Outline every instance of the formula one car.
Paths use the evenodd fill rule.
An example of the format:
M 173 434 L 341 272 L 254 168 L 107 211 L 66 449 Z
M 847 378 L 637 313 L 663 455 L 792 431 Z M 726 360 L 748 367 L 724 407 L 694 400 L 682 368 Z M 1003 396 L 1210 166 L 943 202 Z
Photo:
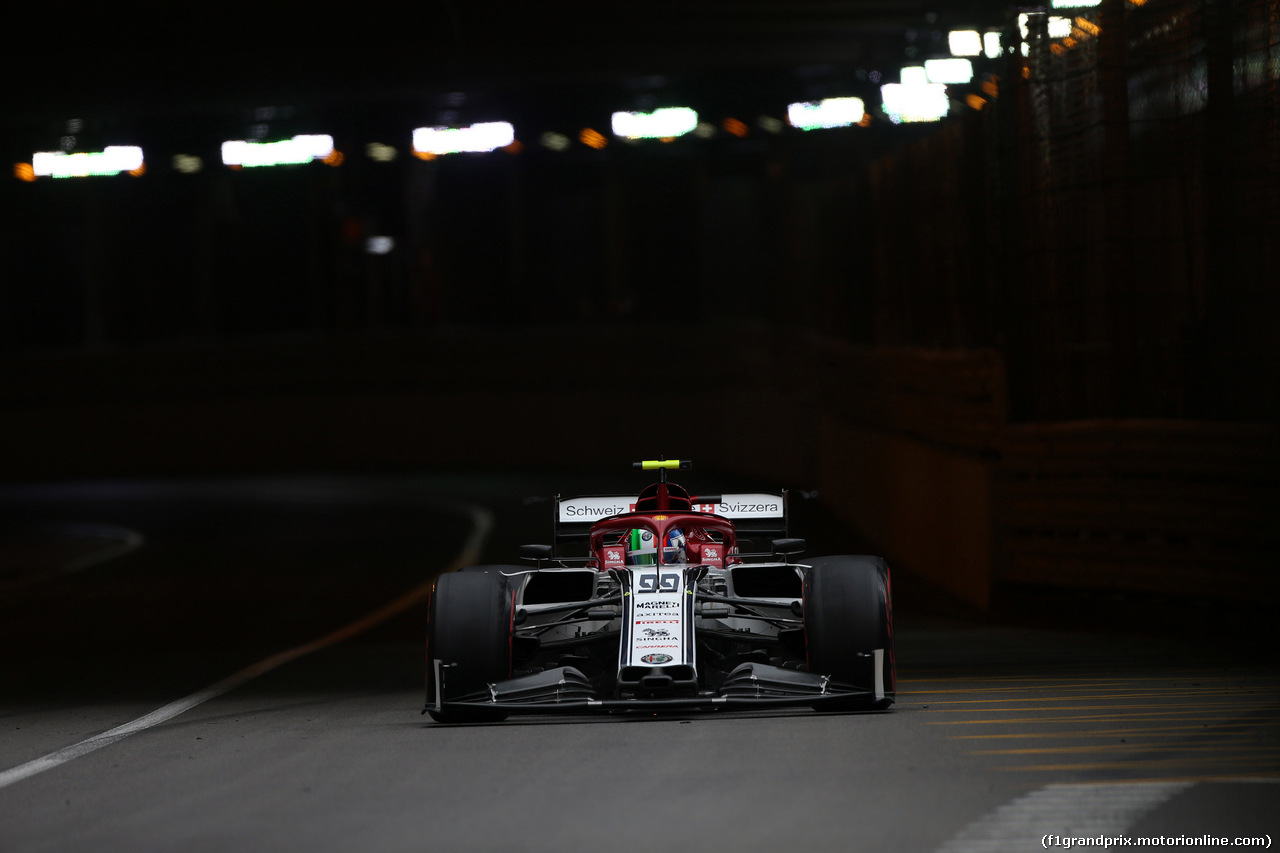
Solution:
M 788 536 L 787 493 L 693 496 L 667 478 L 667 470 L 691 467 L 688 460 L 634 463 L 661 476 L 637 496 L 556 497 L 552 545 L 525 545 L 519 552 L 535 566 L 473 566 L 438 577 L 428 606 L 426 709 L 439 722 L 498 721 L 514 713 L 579 713 L 595 711 L 680 711 L 801 706 L 837 710 L 886 709 L 895 700 L 895 667 L 889 569 L 883 559 L 871 556 L 830 556 L 799 561 L 805 541 Z M 751 554 L 753 543 L 764 540 L 769 550 Z

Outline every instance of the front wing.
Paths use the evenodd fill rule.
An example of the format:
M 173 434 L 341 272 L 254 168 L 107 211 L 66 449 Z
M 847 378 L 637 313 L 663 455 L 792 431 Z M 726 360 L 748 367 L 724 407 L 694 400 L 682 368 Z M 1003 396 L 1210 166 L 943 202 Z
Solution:
M 601 696 L 581 672 L 570 665 L 488 684 L 486 690 L 449 697 L 448 666 L 438 660 L 432 662 L 440 689 L 436 693 L 436 702 L 426 710 L 442 711 L 487 709 L 515 714 L 532 714 L 637 711 L 699 711 L 759 709 L 781 707 L 875 708 L 887 697 L 881 682 L 868 688 L 837 681 L 825 676 L 757 663 L 744 664 L 734 669 L 716 691 L 703 691 L 693 695 L 676 695 L 666 692 L 670 687 L 670 677 L 655 670 L 651 684 L 642 677 L 640 695 L 624 698 Z M 877 658 L 874 672 L 882 671 Z

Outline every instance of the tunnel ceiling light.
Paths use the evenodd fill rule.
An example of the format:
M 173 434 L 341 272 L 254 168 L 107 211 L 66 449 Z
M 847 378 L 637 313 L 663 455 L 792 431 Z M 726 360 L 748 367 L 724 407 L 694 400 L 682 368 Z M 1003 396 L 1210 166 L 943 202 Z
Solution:
M 634 112 L 614 112 L 612 116 L 612 129 L 615 136 L 628 139 L 661 138 L 674 138 L 691 132 L 698 126 L 698 115 L 693 109 L 685 107 L 671 107 L 658 109 L 650 113 Z
M 945 117 L 949 111 L 950 104 L 944 84 L 886 84 L 881 87 L 882 100 L 884 111 L 895 125 L 902 123 L 935 121 Z
M 1049 38 L 1064 38 L 1071 35 L 1073 18 L 1058 16 L 1050 16 L 1047 20 L 1047 29 Z M 1024 42 L 1030 39 L 1030 23 L 1031 13 L 1020 13 L 1018 17 L 1019 31 Z
M 1072 18 L 1053 16 L 1048 19 L 1048 33 L 1051 38 L 1066 38 L 1072 34 L 1073 20 Z
M 932 59 L 926 60 L 924 66 L 929 83 L 955 84 L 968 83 L 973 79 L 973 69 L 971 61 L 966 58 L 949 58 L 947 59 Z
M 948 43 L 950 51 L 953 56 L 975 56 L 981 54 L 983 46 L 981 34 L 975 30 L 955 30 L 948 33 Z
M 1050 7 L 1056 9 L 1065 9 L 1092 8 L 1101 5 L 1101 0 L 1052 0 Z
M 201 158 L 195 155 L 175 154 L 172 159 L 172 165 L 175 171 L 185 174 L 194 174 L 200 172 L 203 167 L 203 162 Z
M 802 130 L 809 130 L 851 126 L 861 122 L 865 113 L 865 105 L 861 98 L 853 97 L 841 97 L 812 102 L 800 102 L 789 104 L 787 110 L 788 120 L 791 125 Z
M 785 128 L 785 122 L 775 117 L 766 115 L 762 115 L 757 117 L 756 123 L 759 128 L 764 131 L 771 134 L 781 134 Z
M 604 135 L 591 128 L 583 128 L 579 134 L 579 141 L 583 144 L 591 148 L 598 150 L 603 149 L 609 143 Z
M 539 141 L 542 146 L 550 150 L 559 152 L 569 149 L 572 143 L 568 136 L 557 132 L 547 131 L 539 136 Z
M 899 80 L 902 85 L 923 85 L 929 83 L 928 75 L 923 66 L 907 66 L 900 69 Z
M 290 139 L 273 142 L 255 142 L 243 140 L 226 141 L 221 145 L 223 163 L 229 166 L 258 167 L 306 163 L 315 160 L 323 160 L 331 155 L 334 150 L 332 137 L 328 135 L 297 135 Z
M 468 152 L 475 153 L 490 152 L 510 145 L 515 141 L 514 128 L 509 122 L 480 122 L 466 127 L 447 127 L 441 126 L 417 128 L 412 132 L 412 142 L 415 153 L 437 155 Z
M 1001 41 L 1001 36 L 998 30 L 984 33 L 983 38 L 984 52 L 986 57 L 992 59 L 998 58 L 1002 54 Z
M 62 151 L 52 152 L 38 152 L 33 155 L 32 166 L 34 175 L 40 177 L 45 176 L 59 178 L 118 175 L 122 172 L 140 174 L 144 167 L 143 150 L 136 146 L 108 146 L 101 152 L 66 153 Z

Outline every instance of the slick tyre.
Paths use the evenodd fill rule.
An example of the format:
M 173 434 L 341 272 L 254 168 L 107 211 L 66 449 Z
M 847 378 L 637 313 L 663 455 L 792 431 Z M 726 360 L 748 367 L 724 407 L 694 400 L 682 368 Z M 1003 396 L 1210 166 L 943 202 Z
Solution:
M 469 694 L 486 693 L 488 684 L 510 677 L 512 665 L 512 633 L 514 614 L 514 590 L 498 570 L 446 573 L 438 578 L 429 602 L 427 640 L 427 710 L 437 722 L 485 722 L 506 719 L 507 713 L 499 709 L 475 708 L 435 710 L 437 698 L 443 692 L 444 700 L 459 699 Z M 436 660 L 442 663 L 437 684 Z
M 867 556 L 835 556 L 812 559 L 804 580 L 804 629 L 809 672 L 831 676 L 834 681 L 847 683 L 870 692 L 870 696 L 815 703 L 814 707 L 824 709 L 884 709 L 894 702 L 896 677 L 889 570 L 882 558 Z

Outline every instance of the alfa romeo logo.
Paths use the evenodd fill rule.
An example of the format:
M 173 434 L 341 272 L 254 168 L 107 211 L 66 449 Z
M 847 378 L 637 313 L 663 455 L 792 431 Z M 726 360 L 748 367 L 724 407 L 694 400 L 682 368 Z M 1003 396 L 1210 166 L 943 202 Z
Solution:
M 649 664 L 664 664 L 669 663 L 674 659 L 670 655 L 658 653 L 659 654 L 650 654 L 646 655 L 641 658 L 642 663 Z

